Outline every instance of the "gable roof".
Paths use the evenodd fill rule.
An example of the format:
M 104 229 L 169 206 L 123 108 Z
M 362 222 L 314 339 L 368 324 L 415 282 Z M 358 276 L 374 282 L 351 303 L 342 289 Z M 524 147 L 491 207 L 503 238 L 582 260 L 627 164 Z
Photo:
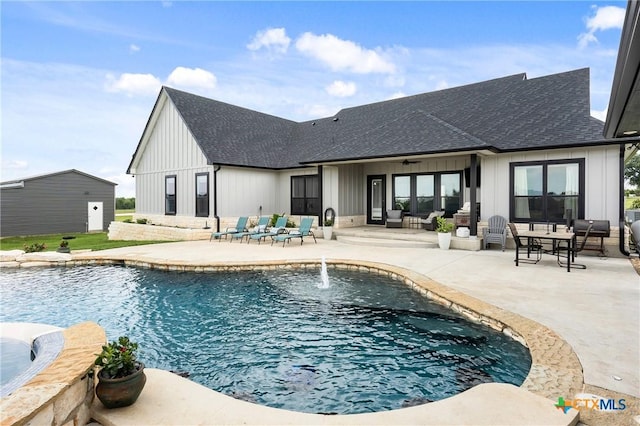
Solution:
M 453 88 L 343 109 L 334 116 L 299 123 L 213 100 L 166 87 L 162 89 L 159 99 L 165 93 L 179 112 L 210 164 L 216 164 L 277 169 L 293 168 L 314 163 L 484 150 L 499 152 L 579 146 L 606 143 L 602 138 L 603 123 L 590 116 L 589 69 L 572 71 L 528 80 L 524 73 Z M 134 155 L 133 164 L 140 148 L 140 143 Z

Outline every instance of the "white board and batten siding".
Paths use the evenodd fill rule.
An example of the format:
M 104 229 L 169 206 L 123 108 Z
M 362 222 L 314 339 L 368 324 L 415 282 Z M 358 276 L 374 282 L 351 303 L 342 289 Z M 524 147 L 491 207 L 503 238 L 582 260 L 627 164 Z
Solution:
M 537 151 L 498 155 L 494 157 L 481 157 L 481 188 L 479 200 L 482 204 L 482 215 L 487 218 L 493 215 L 499 215 L 509 218 L 509 213 L 510 181 L 509 183 L 510 164 L 516 162 L 581 159 L 585 159 L 585 218 L 609 220 L 613 227 L 618 223 L 619 208 L 618 204 L 619 166 L 619 149 L 616 145 L 574 149 Z
M 136 214 L 165 215 L 165 176 L 176 175 L 176 197 L 177 215 L 186 215 L 195 216 L 195 173 L 208 172 L 212 175 L 214 169 L 208 165 L 205 157 L 178 113 L 172 103 L 168 101 L 160 111 L 149 137 L 141 147 L 144 151 L 144 155 L 138 156 L 139 161 L 133 171 L 136 179 Z M 214 179 L 210 175 L 210 182 Z

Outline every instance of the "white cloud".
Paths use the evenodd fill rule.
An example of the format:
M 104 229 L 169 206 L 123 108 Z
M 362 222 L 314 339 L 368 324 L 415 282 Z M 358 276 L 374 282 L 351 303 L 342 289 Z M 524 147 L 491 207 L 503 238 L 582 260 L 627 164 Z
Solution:
M 298 51 L 306 55 L 316 59 L 328 66 L 332 71 L 346 71 L 358 74 L 381 73 L 393 74 L 396 70 L 395 65 L 391 62 L 383 57 L 380 51 L 366 49 L 351 41 L 340 39 L 332 34 L 318 35 L 308 32 L 298 38 L 295 45 Z
M 450 87 L 448 83 L 444 80 L 440 80 L 436 85 L 435 90 L 441 90 L 446 89 Z
M 390 100 L 402 98 L 407 96 L 405 93 L 400 91 L 401 92 L 396 92 L 392 94 L 392 95 L 387 98 L 387 100 Z
M 587 33 L 581 33 L 578 37 L 579 47 L 582 48 L 586 47 L 590 43 L 597 43 L 599 39 L 594 35 L 598 31 L 603 31 L 611 29 L 619 29 L 623 26 L 625 15 L 625 8 L 614 6 L 608 6 L 598 7 L 594 6 L 595 14 L 586 20 Z
M 348 82 L 337 80 L 325 88 L 325 89 L 328 94 L 332 96 L 339 97 L 348 97 L 353 96 L 356 92 L 357 88 L 355 82 Z
M 214 89 L 217 84 L 217 78 L 213 73 L 199 68 L 176 67 L 172 72 L 167 79 L 167 85 L 188 88 Z
M 123 73 L 117 78 L 112 74 L 107 74 L 106 90 L 109 92 L 121 92 L 125 93 L 129 96 L 154 94 L 158 93 L 162 84 L 159 79 L 151 74 L 141 74 Z
M 134 44 L 131 44 L 129 47 L 129 52 L 132 53 L 132 54 L 137 52 L 140 51 L 140 47 Z
M 271 53 L 275 53 L 282 54 L 286 53 L 290 44 L 291 40 L 286 34 L 285 28 L 270 28 L 263 31 L 258 31 L 252 41 L 247 46 L 248 50 L 256 51 L 264 48 Z

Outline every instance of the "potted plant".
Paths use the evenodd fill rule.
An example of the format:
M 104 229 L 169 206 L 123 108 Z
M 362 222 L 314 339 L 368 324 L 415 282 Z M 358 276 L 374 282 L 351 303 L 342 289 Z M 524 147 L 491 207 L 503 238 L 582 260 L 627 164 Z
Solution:
M 323 236 L 325 240 L 331 240 L 332 236 L 333 220 L 327 219 L 324 221 L 323 232 Z
M 95 365 L 101 368 L 98 373 L 98 384 L 96 388 L 96 395 L 106 408 L 126 407 L 134 403 L 140 394 L 146 382 L 146 377 L 144 373 L 144 363 L 137 361 L 136 354 L 139 345 L 131 341 L 126 336 L 122 336 L 117 340 L 102 346 L 102 351 L 95 360 Z
M 438 234 L 438 241 L 440 249 L 448 250 L 450 245 L 451 239 L 452 234 L 451 233 L 454 227 L 452 223 L 447 222 L 445 218 L 441 216 L 436 218 L 437 223 L 436 230 Z
M 59 246 L 56 251 L 62 253 L 70 253 L 69 243 L 68 241 L 63 239 L 60 243 Z

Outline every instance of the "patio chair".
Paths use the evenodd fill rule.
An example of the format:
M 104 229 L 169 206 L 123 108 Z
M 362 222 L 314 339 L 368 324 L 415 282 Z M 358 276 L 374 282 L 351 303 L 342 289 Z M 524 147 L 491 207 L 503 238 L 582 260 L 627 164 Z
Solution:
M 581 241 L 578 244 L 577 239 L 573 247 L 574 248 L 569 249 L 567 241 L 567 246 L 563 246 L 564 241 L 559 241 L 557 248 L 557 264 L 566 268 L 567 264 L 561 261 L 561 257 L 567 258 L 565 257 L 571 256 L 571 267 L 581 269 L 586 269 L 586 265 L 574 263 L 573 260 L 578 254 L 580 252 L 584 250 L 585 246 L 593 227 L 593 224 L 589 224 L 587 228 Z M 567 256 L 561 255 L 561 253 L 563 250 L 567 252 Z
M 241 243 L 245 236 L 248 240 L 251 234 L 257 234 L 265 231 L 268 224 L 271 218 L 267 216 L 263 216 L 259 218 L 257 225 L 250 230 L 243 230 L 245 231 L 230 234 L 230 243 L 235 239 L 240 239 Z
M 403 216 L 403 210 L 387 210 L 386 225 L 387 228 L 402 228 Z
M 224 230 L 226 231 L 213 232 L 210 237 L 210 241 L 215 238 L 221 241 L 222 237 L 226 239 L 228 235 L 239 232 L 246 231 L 246 226 L 248 221 L 248 217 L 239 217 L 237 223 L 235 227 L 229 227 Z
M 288 233 L 275 235 L 272 239 L 272 244 L 277 241 L 278 242 L 283 241 L 283 248 L 287 242 L 290 242 L 294 238 L 301 238 L 301 246 L 305 236 L 312 236 L 316 244 L 317 241 L 311 227 L 313 223 L 313 218 L 302 218 L 298 231 L 291 231 Z
M 275 224 L 270 228 L 264 232 L 253 233 L 249 234 L 248 243 L 252 240 L 257 240 L 259 244 L 268 237 L 273 237 L 280 234 L 288 232 L 286 230 L 287 217 L 283 216 L 279 216 Z
M 486 251 L 488 244 L 493 243 L 497 243 L 501 244 L 502 252 L 505 248 L 507 232 L 506 227 L 507 221 L 504 217 L 497 215 L 488 218 L 488 226 L 483 229 L 483 247 Z
M 630 248 L 635 250 L 640 255 L 640 220 L 638 220 L 633 222 L 630 226 Z
M 424 230 L 435 231 L 435 230 L 437 226 L 437 217 L 439 217 L 444 216 L 445 212 L 446 211 L 432 211 L 425 219 L 421 219 L 422 226 Z
M 542 245 L 540 241 L 536 239 L 532 238 L 528 238 L 526 244 L 521 241 L 514 223 L 507 223 L 513 237 L 516 247 L 516 258 L 514 261 L 517 267 L 520 262 L 531 263 L 537 263 L 541 260 L 542 254 Z M 519 258 L 519 254 L 522 252 L 526 252 L 528 258 Z M 536 253 L 536 260 L 530 258 L 531 253 Z

